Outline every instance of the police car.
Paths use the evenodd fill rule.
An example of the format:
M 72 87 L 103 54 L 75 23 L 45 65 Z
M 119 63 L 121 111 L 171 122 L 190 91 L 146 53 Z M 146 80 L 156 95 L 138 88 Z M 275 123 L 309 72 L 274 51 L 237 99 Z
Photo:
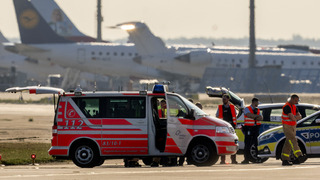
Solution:
M 235 154 L 238 149 L 238 139 L 231 125 L 217 118 L 208 116 L 203 111 L 183 97 L 178 94 L 167 91 L 167 86 L 158 84 L 154 86 L 153 91 L 111 91 L 106 92 L 100 91 L 84 92 L 78 87 L 74 92 L 66 92 L 62 89 L 49 87 L 41 87 L 33 86 L 20 88 L 18 87 L 6 89 L 7 92 L 19 92 L 26 91 L 32 94 L 58 94 L 58 99 L 56 107 L 52 130 L 52 146 L 49 151 L 49 154 L 57 158 L 72 159 L 75 164 L 80 167 L 89 168 L 101 165 L 105 159 L 112 158 L 140 158 L 144 160 L 152 160 L 153 157 L 182 157 L 187 156 L 190 163 L 199 166 L 208 166 L 216 163 L 220 155 L 228 155 Z M 166 114 L 160 117 L 159 112 L 159 104 L 164 101 L 166 104 Z
M 243 111 L 246 106 L 244 100 L 231 91 L 223 87 L 213 87 L 209 86 L 205 89 L 209 97 L 217 97 L 221 98 L 223 94 L 228 94 L 230 97 L 230 102 L 235 105 L 238 111 L 237 118 L 237 122 L 236 133 L 239 139 L 239 148 L 241 153 L 244 148 L 244 135 L 241 130 L 244 123 L 244 116 Z M 282 109 L 285 103 L 267 103 L 265 104 L 259 104 L 258 108 L 259 108 L 261 113 L 263 117 L 263 121 L 261 121 L 260 132 L 261 133 L 275 127 L 282 125 L 281 121 Z M 318 105 L 301 103 L 296 105 L 303 118 L 308 116 L 320 110 L 320 106 Z M 256 152 L 256 148 L 253 144 L 250 148 L 251 156 L 249 159 L 252 162 L 264 162 L 269 158 L 265 157 L 258 158 Z
M 316 112 L 309 116 L 304 118 L 297 123 L 296 136 L 300 148 L 303 153 L 307 155 L 307 157 L 320 157 L 320 112 Z M 279 160 L 281 157 L 282 148 L 284 144 L 285 140 L 285 134 L 284 136 L 282 125 L 268 130 L 262 133 L 258 138 L 258 156 L 264 158 L 274 157 Z

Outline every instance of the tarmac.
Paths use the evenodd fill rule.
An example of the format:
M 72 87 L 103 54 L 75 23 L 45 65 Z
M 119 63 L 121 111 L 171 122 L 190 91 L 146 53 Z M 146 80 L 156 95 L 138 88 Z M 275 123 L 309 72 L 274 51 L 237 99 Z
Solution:
M 0 179 L 22 179 L 26 180 L 43 179 L 49 180 L 76 179 L 84 180 L 95 179 L 150 179 L 154 180 L 171 179 L 227 179 L 225 180 L 234 179 L 240 180 L 263 179 L 281 180 L 288 179 L 292 180 L 295 179 L 319 179 L 320 173 L 320 161 L 319 157 L 314 159 L 309 159 L 303 164 L 291 166 L 289 167 L 281 165 L 281 161 L 273 159 L 269 159 L 267 162 L 260 164 L 249 164 L 245 165 L 239 164 L 228 164 L 222 165 L 218 164 L 207 167 L 197 167 L 192 165 L 188 165 L 173 167 L 152 167 L 143 165 L 142 167 L 132 168 L 124 168 L 122 160 L 106 160 L 102 166 L 86 169 L 75 166 L 72 162 L 61 164 L 50 164 L 34 166 L 30 165 L 22 166 L 10 166 L 0 167 Z M 242 160 L 242 156 L 240 154 L 238 160 Z

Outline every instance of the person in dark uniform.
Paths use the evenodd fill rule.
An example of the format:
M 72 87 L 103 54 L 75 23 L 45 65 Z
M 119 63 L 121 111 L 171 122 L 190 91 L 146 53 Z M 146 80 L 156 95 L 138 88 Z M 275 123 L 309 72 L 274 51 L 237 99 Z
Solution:
M 217 112 L 215 116 L 226 121 L 231 124 L 231 126 L 235 129 L 237 124 L 236 115 L 235 106 L 233 105 L 229 102 L 230 98 L 229 95 L 225 94 L 222 96 L 222 100 L 223 104 L 218 106 Z M 231 154 L 231 158 L 232 164 L 236 164 L 238 163 L 236 160 L 236 154 L 232 155 Z M 225 155 L 221 155 L 221 160 L 220 164 L 226 164 L 225 159 L 226 158 Z
M 252 145 L 255 145 L 256 149 L 256 155 L 257 153 L 257 138 L 259 135 L 259 131 L 263 118 L 260 113 L 260 111 L 258 107 L 259 101 L 256 97 L 252 99 L 252 103 L 251 105 L 246 107 L 244 111 L 244 116 L 245 120 L 244 121 L 244 125 L 242 128 L 243 134 L 244 132 L 245 137 L 244 144 L 245 142 L 244 153 L 244 160 L 240 163 L 245 164 L 249 164 L 249 160 L 251 156 L 250 153 L 250 149 Z

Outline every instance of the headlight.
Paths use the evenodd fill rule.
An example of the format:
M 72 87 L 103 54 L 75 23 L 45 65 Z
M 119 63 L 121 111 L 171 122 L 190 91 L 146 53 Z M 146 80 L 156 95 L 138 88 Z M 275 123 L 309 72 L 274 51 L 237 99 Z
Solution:
M 230 127 L 224 126 L 217 126 L 216 129 L 216 133 L 228 133 L 226 134 L 231 133 L 232 133 L 229 128 Z
M 263 135 L 262 134 L 259 138 L 260 141 L 266 140 L 272 138 L 274 136 L 275 132 L 271 133 L 270 133 Z

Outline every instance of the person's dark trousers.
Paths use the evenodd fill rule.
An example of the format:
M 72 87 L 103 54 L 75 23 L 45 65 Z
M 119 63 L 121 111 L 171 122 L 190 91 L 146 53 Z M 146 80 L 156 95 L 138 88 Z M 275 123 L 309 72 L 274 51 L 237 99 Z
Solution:
M 257 126 L 245 127 L 244 134 L 245 132 L 245 141 L 244 154 L 245 160 L 247 160 L 248 162 L 250 155 L 250 149 L 252 144 L 254 144 L 256 148 L 256 154 L 258 153 L 257 150 L 258 142 L 257 137 L 258 139 L 260 126 L 261 125 Z

